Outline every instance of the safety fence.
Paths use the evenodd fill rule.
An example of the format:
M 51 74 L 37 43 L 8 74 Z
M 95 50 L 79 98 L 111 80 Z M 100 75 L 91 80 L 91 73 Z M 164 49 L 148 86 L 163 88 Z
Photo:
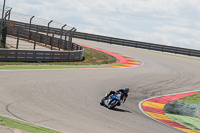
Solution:
M 200 50 L 189 49 L 185 48 L 170 46 L 163 45 L 150 43 L 144 42 L 135 41 L 131 40 L 117 38 L 104 36 L 100 35 L 91 34 L 80 32 L 75 32 L 74 35 L 75 38 L 83 39 L 88 40 L 102 42 L 106 43 L 119 45 L 132 47 L 145 49 L 159 51 L 163 52 L 167 52 L 177 54 L 187 55 L 192 56 L 200 57 Z
M 71 61 L 79 61 L 83 59 L 84 53 L 84 48 L 74 43 L 68 43 L 70 42 L 65 39 L 56 37 L 55 38 L 53 33 L 52 36 L 46 36 L 46 34 L 37 31 L 32 30 L 28 30 L 21 27 L 10 27 L 9 25 L 7 32 L 8 34 L 13 36 L 16 37 L 16 49 L 0 49 L 0 61 L 46 61 L 50 62 Z M 26 50 L 18 49 L 19 45 L 19 43 L 21 39 L 31 42 L 30 41 L 34 44 L 32 50 Z M 39 43 L 43 43 L 46 45 L 50 46 L 51 51 L 41 50 L 35 50 L 36 48 L 36 44 Z M 57 48 L 57 50 L 54 49 Z
M 17 37 L 16 44 L 16 49 L 18 49 L 19 43 L 20 38 L 26 39 L 28 41 L 32 40 L 34 43 L 33 51 L 36 47 L 36 43 L 44 43 L 45 45 L 49 45 L 51 50 L 53 50 L 53 47 L 57 47 L 60 51 L 61 49 L 66 50 L 80 50 L 83 48 L 81 47 L 77 47 L 77 45 L 71 42 L 66 40 L 67 36 L 63 37 L 66 39 L 55 37 L 53 33 L 51 36 L 49 34 L 48 36 L 39 30 L 39 28 L 34 31 L 35 30 L 30 30 L 30 31 L 22 27 L 14 26 L 12 27 L 8 27 L 7 33 L 10 35 L 15 36 Z
M 32 50 L 28 50 L 10 49 L 0 49 L 0 61 L 32 61 L 36 62 L 40 61 L 53 62 L 57 62 L 74 61 L 78 61 L 83 58 L 83 52 L 82 50 L 72 51 L 54 51 L 56 50 L 50 51 L 46 51 Z
M 4 36 L 14 37 L 16 39 L 8 39 L 17 42 L 13 42 L 11 43 L 16 43 L 15 51 L 8 49 L 2 49 L 0 51 L 0 60 L 3 61 L 79 61 L 83 59 L 84 49 L 83 47 L 77 45 L 72 42 L 72 38 L 76 30 L 75 27 L 73 27 L 66 25 L 66 24 L 59 28 L 60 24 L 54 22 L 53 25 L 56 27 L 51 27 L 49 26 L 52 21 L 52 20 L 48 22 L 48 21 L 48 20 L 38 18 L 33 16 L 30 19 L 30 16 L 26 16 L 22 14 L 18 14 L 14 13 L 14 15 L 11 15 L 11 9 L 6 12 L 10 15 L 5 16 L 3 19 L 0 19 L 3 29 L 1 32 Z M 29 49 L 23 50 L 18 47 L 22 45 L 20 40 L 26 40 L 22 42 L 25 43 L 30 44 L 30 42 L 34 44 L 32 48 L 33 49 Z M 37 50 L 36 51 L 36 46 L 38 43 L 42 43 L 46 45 L 44 46 L 50 47 L 51 51 Z M 43 21 L 47 22 L 48 25 L 47 25 L 40 23 Z M 5 37 L 1 40 L 4 40 L 3 43 L 7 42 L 6 41 L 6 37 Z M 36 20 L 34 23 L 32 22 L 33 18 Z M 5 43 L 4 48 L 6 47 Z M 26 20 L 30 20 L 29 22 Z

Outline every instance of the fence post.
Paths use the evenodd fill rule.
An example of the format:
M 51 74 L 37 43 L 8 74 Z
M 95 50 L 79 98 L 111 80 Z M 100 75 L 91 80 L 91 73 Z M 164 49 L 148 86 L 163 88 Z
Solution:
M 56 31 L 55 31 L 52 36 L 51 43 L 50 41 L 51 47 L 51 51 L 53 48 L 54 35 Z
M 65 51 L 67 47 L 66 44 L 67 46 L 67 42 L 66 39 L 67 41 L 67 36 L 68 32 L 66 30 L 65 35 L 64 45 L 64 49 Z
M 9 14 L 8 19 L 10 22 L 10 16 L 12 8 L 9 10 Z
M 19 43 L 19 33 L 20 31 L 18 26 L 17 31 L 17 40 L 16 49 L 18 49 Z
M 3 30 L 4 16 L 5 4 L 5 0 L 4 0 L 2 12 L 1 24 L 0 31 L 0 42 L 2 39 L 2 31 L 3 33 L 2 29 Z M 5 44 L 3 44 L 4 46 L 5 49 Z
M 10 20 L 10 13 L 12 9 L 12 8 L 6 12 L 5 15 L 5 21 L 8 16 L 8 23 Z
M 46 37 L 45 40 L 45 47 L 47 44 L 47 42 L 49 30 L 49 26 L 52 21 L 53 23 L 53 20 L 51 20 L 48 24 Z
M 59 51 L 61 48 L 62 41 L 63 29 L 66 25 L 67 24 L 65 24 L 61 29 L 59 42 L 58 43 Z
M 30 32 L 32 20 L 34 17 L 33 15 L 30 19 L 29 27 L 28 38 L 28 42 L 30 39 Z
M 74 34 L 76 31 L 75 27 L 73 27 L 69 32 L 69 37 L 67 46 L 68 45 L 69 46 L 69 50 L 72 50 L 73 46 L 72 45 L 72 38 Z
M 35 51 L 37 38 L 38 32 L 38 27 L 37 25 L 37 29 L 35 33 L 34 40 L 34 49 Z
M 74 27 L 70 30 L 65 32 L 65 48 L 63 49 L 67 50 L 65 49 L 69 49 L 70 42 L 70 38 L 72 38 L 72 33 L 71 35 L 72 31 L 76 28 Z M 69 33 L 68 42 L 67 40 L 67 36 Z

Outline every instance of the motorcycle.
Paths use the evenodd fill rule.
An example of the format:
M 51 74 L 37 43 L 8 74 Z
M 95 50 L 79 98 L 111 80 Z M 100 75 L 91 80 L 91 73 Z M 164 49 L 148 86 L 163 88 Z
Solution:
M 100 105 L 105 106 L 109 109 L 112 109 L 116 107 L 116 106 L 120 106 L 121 105 L 121 101 L 120 100 L 121 95 L 119 92 L 118 94 L 114 94 L 110 95 L 107 99 L 104 98 L 108 95 L 106 93 L 106 96 L 100 101 Z

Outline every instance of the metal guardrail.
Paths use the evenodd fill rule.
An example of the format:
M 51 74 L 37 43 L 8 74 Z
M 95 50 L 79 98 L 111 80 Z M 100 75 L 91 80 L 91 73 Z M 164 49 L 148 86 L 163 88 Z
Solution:
M 163 45 L 150 43 L 144 42 L 135 41 L 131 40 L 117 38 L 104 36 L 100 35 L 91 34 L 80 32 L 75 32 L 73 37 L 81 39 L 89 40 L 94 41 L 102 42 L 106 43 L 119 45 L 132 47 L 145 49 L 159 51 L 163 52 L 167 52 L 177 54 L 187 55 L 192 56 L 200 57 L 200 50 L 189 49 L 185 48 L 170 46 Z
M 71 61 L 79 61 L 83 59 L 83 50 L 71 51 L 49 51 L 31 50 L 27 50 L 9 49 L 0 49 L 0 61 L 32 61 L 36 62 L 41 61 L 53 62 L 54 61 L 58 62 Z

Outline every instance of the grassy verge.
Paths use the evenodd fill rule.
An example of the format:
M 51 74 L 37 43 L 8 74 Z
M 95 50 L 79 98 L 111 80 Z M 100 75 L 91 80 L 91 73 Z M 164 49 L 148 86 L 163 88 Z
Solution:
M 114 57 L 103 52 L 94 50 L 95 49 L 87 48 L 85 47 L 84 59 L 83 61 L 73 62 L 0 62 L 0 70 L 18 69 L 57 69 L 74 68 L 82 68 L 89 67 L 106 66 L 110 66 L 116 63 L 117 61 L 118 60 Z
M 175 114 L 172 114 L 166 113 L 167 116 L 178 123 L 186 127 L 195 131 L 200 132 L 200 119 L 198 118 L 188 116 L 184 116 Z M 176 101 L 179 102 L 189 103 L 196 104 L 200 104 L 200 93 L 196 93 L 196 94 L 191 95 L 180 99 Z
M 53 130 L 37 126 L 30 124 L 20 121 L 19 121 L 12 119 L 6 117 L 0 116 L 0 125 L 6 126 L 8 127 L 15 128 L 29 132 L 34 133 L 62 133 L 54 130 Z
M 197 94 L 194 94 L 190 96 L 185 97 L 176 101 L 180 102 L 191 103 L 196 104 L 200 104 L 200 93 L 195 93 Z
M 200 119 L 198 118 L 197 118 L 186 116 L 179 115 L 171 114 L 166 113 L 167 116 L 173 120 L 186 127 L 195 131 L 200 132 L 200 125 L 199 122 L 200 124 Z

